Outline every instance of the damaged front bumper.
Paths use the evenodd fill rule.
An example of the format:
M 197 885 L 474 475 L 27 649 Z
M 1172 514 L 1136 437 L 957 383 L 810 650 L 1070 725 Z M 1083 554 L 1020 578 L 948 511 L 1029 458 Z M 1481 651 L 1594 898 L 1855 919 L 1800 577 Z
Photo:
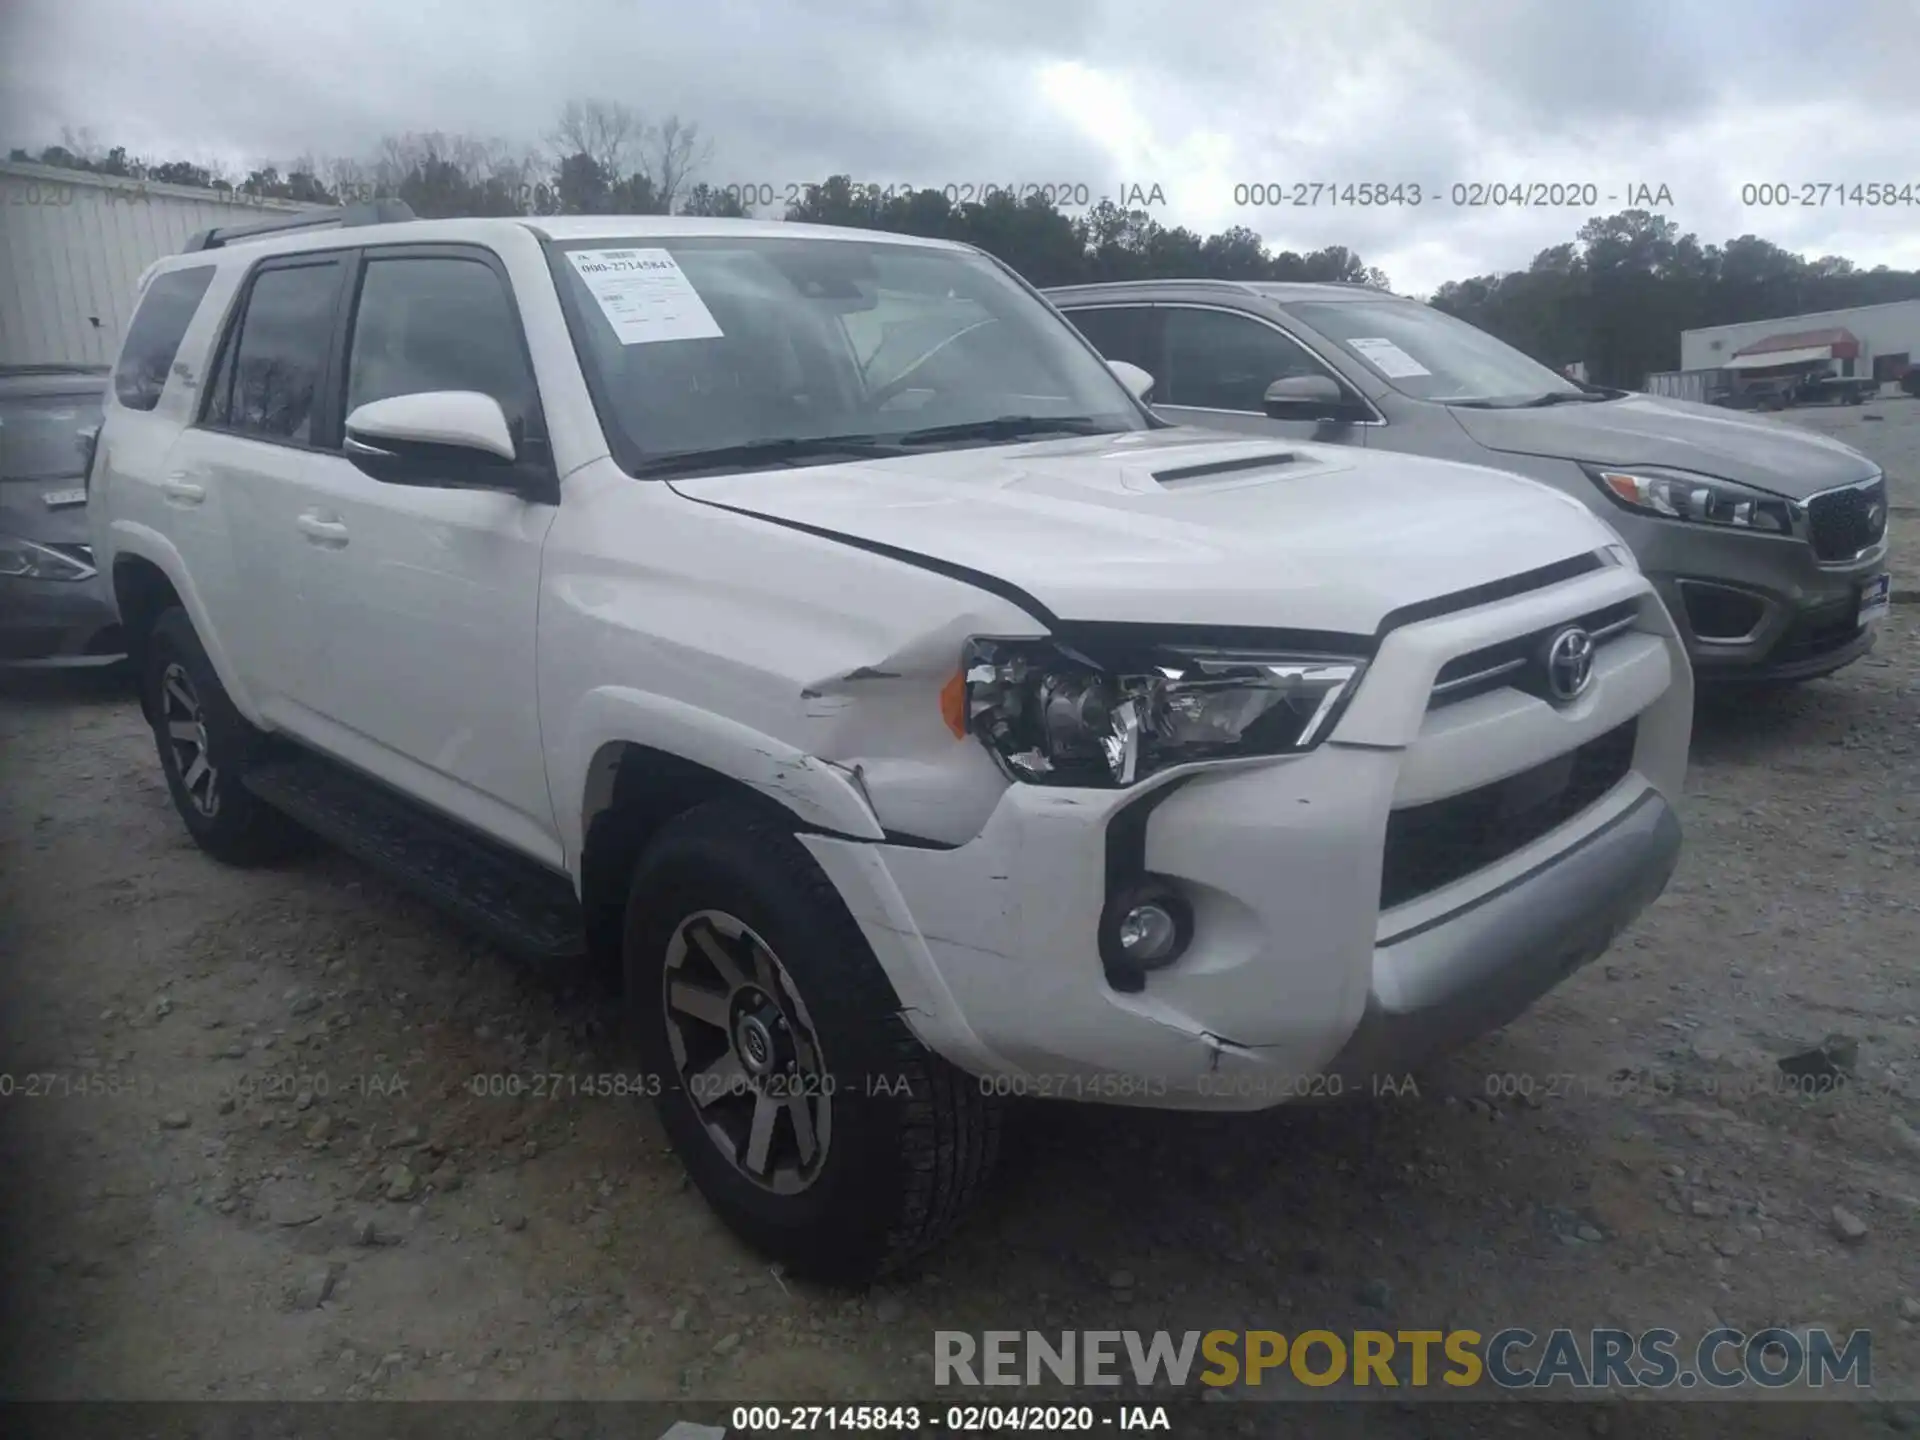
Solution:
M 1434 710 L 1421 705 L 1441 659 L 1525 621 L 1487 610 L 1402 631 L 1383 647 L 1366 693 L 1331 740 L 1305 755 L 1187 768 L 1121 791 L 1009 785 L 974 838 L 950 847 L 802 836 L 861 925 L 918 1036 L 931 1048 L 1000 1091 L 1175 1108 L 1248 1109 L 1378 1089 L 1419 1063 L 1501 1025 L 1602 950 L 1663 888 L 1678 858 L 1681 831 L 1671 803 L 1682 787 L 1692 696 L 1690 672 L 1668 615 L 1649 595 L 1637 630 L 1602 651 L 1592 687 L 1575 706 L 1555 706 L 1506 690 Z M 1387 866 L 1408 811 L 1530 783 L 1542 765 L 1589 754 L 1613 757 L 1548 819 L 1450 871 L 1405 888 Z M 1103 962 L 1098 938 L 1102 912 L 1141 874 L 1175 884 L 1192 910 L 1192 942 L 1174 963 L 1129 986 Z M 1625 575 L 1570 588 L 1562 609 L 1591 605 L 1595 586 L 1645 585 Z
M 1458 887 L 1443 911 L 1419 919 L 1378 909 L 1382 826 L 1392 793 L 1393 756 L 1331 749 L 1299 762 L 1203 778 L 1167 794 L 1148 821 L 1150 867 L 1179 881 L 1195 905 L 1195 943 L 1179 963 L 1134 992 L 1114 987 L 1099 957 L 1094 928 L 1107 897 L 1108 796 L 1015 789 L 980 840 L 950 852 L 807 837 L 900 989 L 903 1009 L 923 1042 L 983 1078 L 1006 1077 L 1001 1092 L 1179 1108 L 1256 1109 L 1295 1100 L 1365 1093 L 1433 1055 L 1504 1023 L 1605 946 L 1663 887 L 1679 854 L 1679 824 L 1662 794 L 1632 774 L 1580 817 Z M 1196 830 L 1215 838 L 1191 846 Z

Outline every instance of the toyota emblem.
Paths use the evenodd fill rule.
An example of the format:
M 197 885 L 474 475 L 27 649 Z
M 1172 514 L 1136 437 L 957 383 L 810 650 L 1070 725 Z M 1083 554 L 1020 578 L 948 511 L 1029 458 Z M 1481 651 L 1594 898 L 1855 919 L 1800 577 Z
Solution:
M 1564 629 L 1555 635 L 1548 646 L 1546 657 L 1546 675 L 1549 691 L 1555 700 L 1565 703 L 1578 699 L 1590 685 L 1593 673 L 1594 643 L 1590 633 L 1576 626 Z

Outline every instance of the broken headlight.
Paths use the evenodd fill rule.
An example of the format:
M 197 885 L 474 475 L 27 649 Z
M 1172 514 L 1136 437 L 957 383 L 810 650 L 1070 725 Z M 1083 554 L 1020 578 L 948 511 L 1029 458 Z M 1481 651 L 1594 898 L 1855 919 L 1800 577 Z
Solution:
M 1054 785 L 1126 786 L 1166 767 L 1198 761 L 1300 752 L 1324 739 L 1338 710 L 1357 684 L 1364 663 L 1358 659 L 1297 654 L 1158 649 L 1117 664 L 1095 662 L 1048 641 L 974 641 L 964 662 L 965 727 L 984 742 L 1014 778 Z

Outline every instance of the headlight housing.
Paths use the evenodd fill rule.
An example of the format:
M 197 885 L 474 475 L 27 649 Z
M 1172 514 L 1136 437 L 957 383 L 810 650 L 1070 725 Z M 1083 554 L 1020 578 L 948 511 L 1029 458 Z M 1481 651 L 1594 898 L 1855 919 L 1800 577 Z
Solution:
M 95 567 L 79 556 L 19 537 L 0 535 L 0 577 L 63 581 L 84 581 L 96 575 Z
M 1786 499 L 1731 481 L 1656 467 L 1618 467 L 1591 465 L 1582 468 L 1612 499 L 1637 511 L 1682 521 L 1746 529 L 1761 533 L 1788 535 L 1793 534 L 1792 504 Z
M 1351 657 L 1152 646 L 1117 662 L 1099 663 L 1055 642 L 1044 640 L 975 640 L 964 657 L 964 728 L 982 740 L 1013 779 L 1051 785 L 1125 787 L 1170 766 L 1202 761 L 1303 752 L 1322 741 L 1356 687 L 1365 662 Z

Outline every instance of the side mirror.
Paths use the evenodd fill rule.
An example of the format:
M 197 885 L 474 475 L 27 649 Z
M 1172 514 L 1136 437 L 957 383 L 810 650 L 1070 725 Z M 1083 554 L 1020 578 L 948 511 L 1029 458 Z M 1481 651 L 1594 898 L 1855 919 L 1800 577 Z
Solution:
M 1366 410 L 1356 403 L 1336 380 L 1322 373 L 1287 377 L 1273 382 L 1264 393 L 1263 408 L 1269 417 L 1277 420 L 1348 421 L 1366 417 Z
M 431 487 L 519 490 L 522 480 L 516 447 L 503 409 L 494 398 L 475 391 L 437 391 L 396 396 L 358 406 L 346 417 L 343 453 L 361 471 L 385 483 Z
M 1108 360 L 1109 367 L 1136 399 L 1144 403 L 1155 382 L 1155 377 L 1140 367 L 1122 360 Z

